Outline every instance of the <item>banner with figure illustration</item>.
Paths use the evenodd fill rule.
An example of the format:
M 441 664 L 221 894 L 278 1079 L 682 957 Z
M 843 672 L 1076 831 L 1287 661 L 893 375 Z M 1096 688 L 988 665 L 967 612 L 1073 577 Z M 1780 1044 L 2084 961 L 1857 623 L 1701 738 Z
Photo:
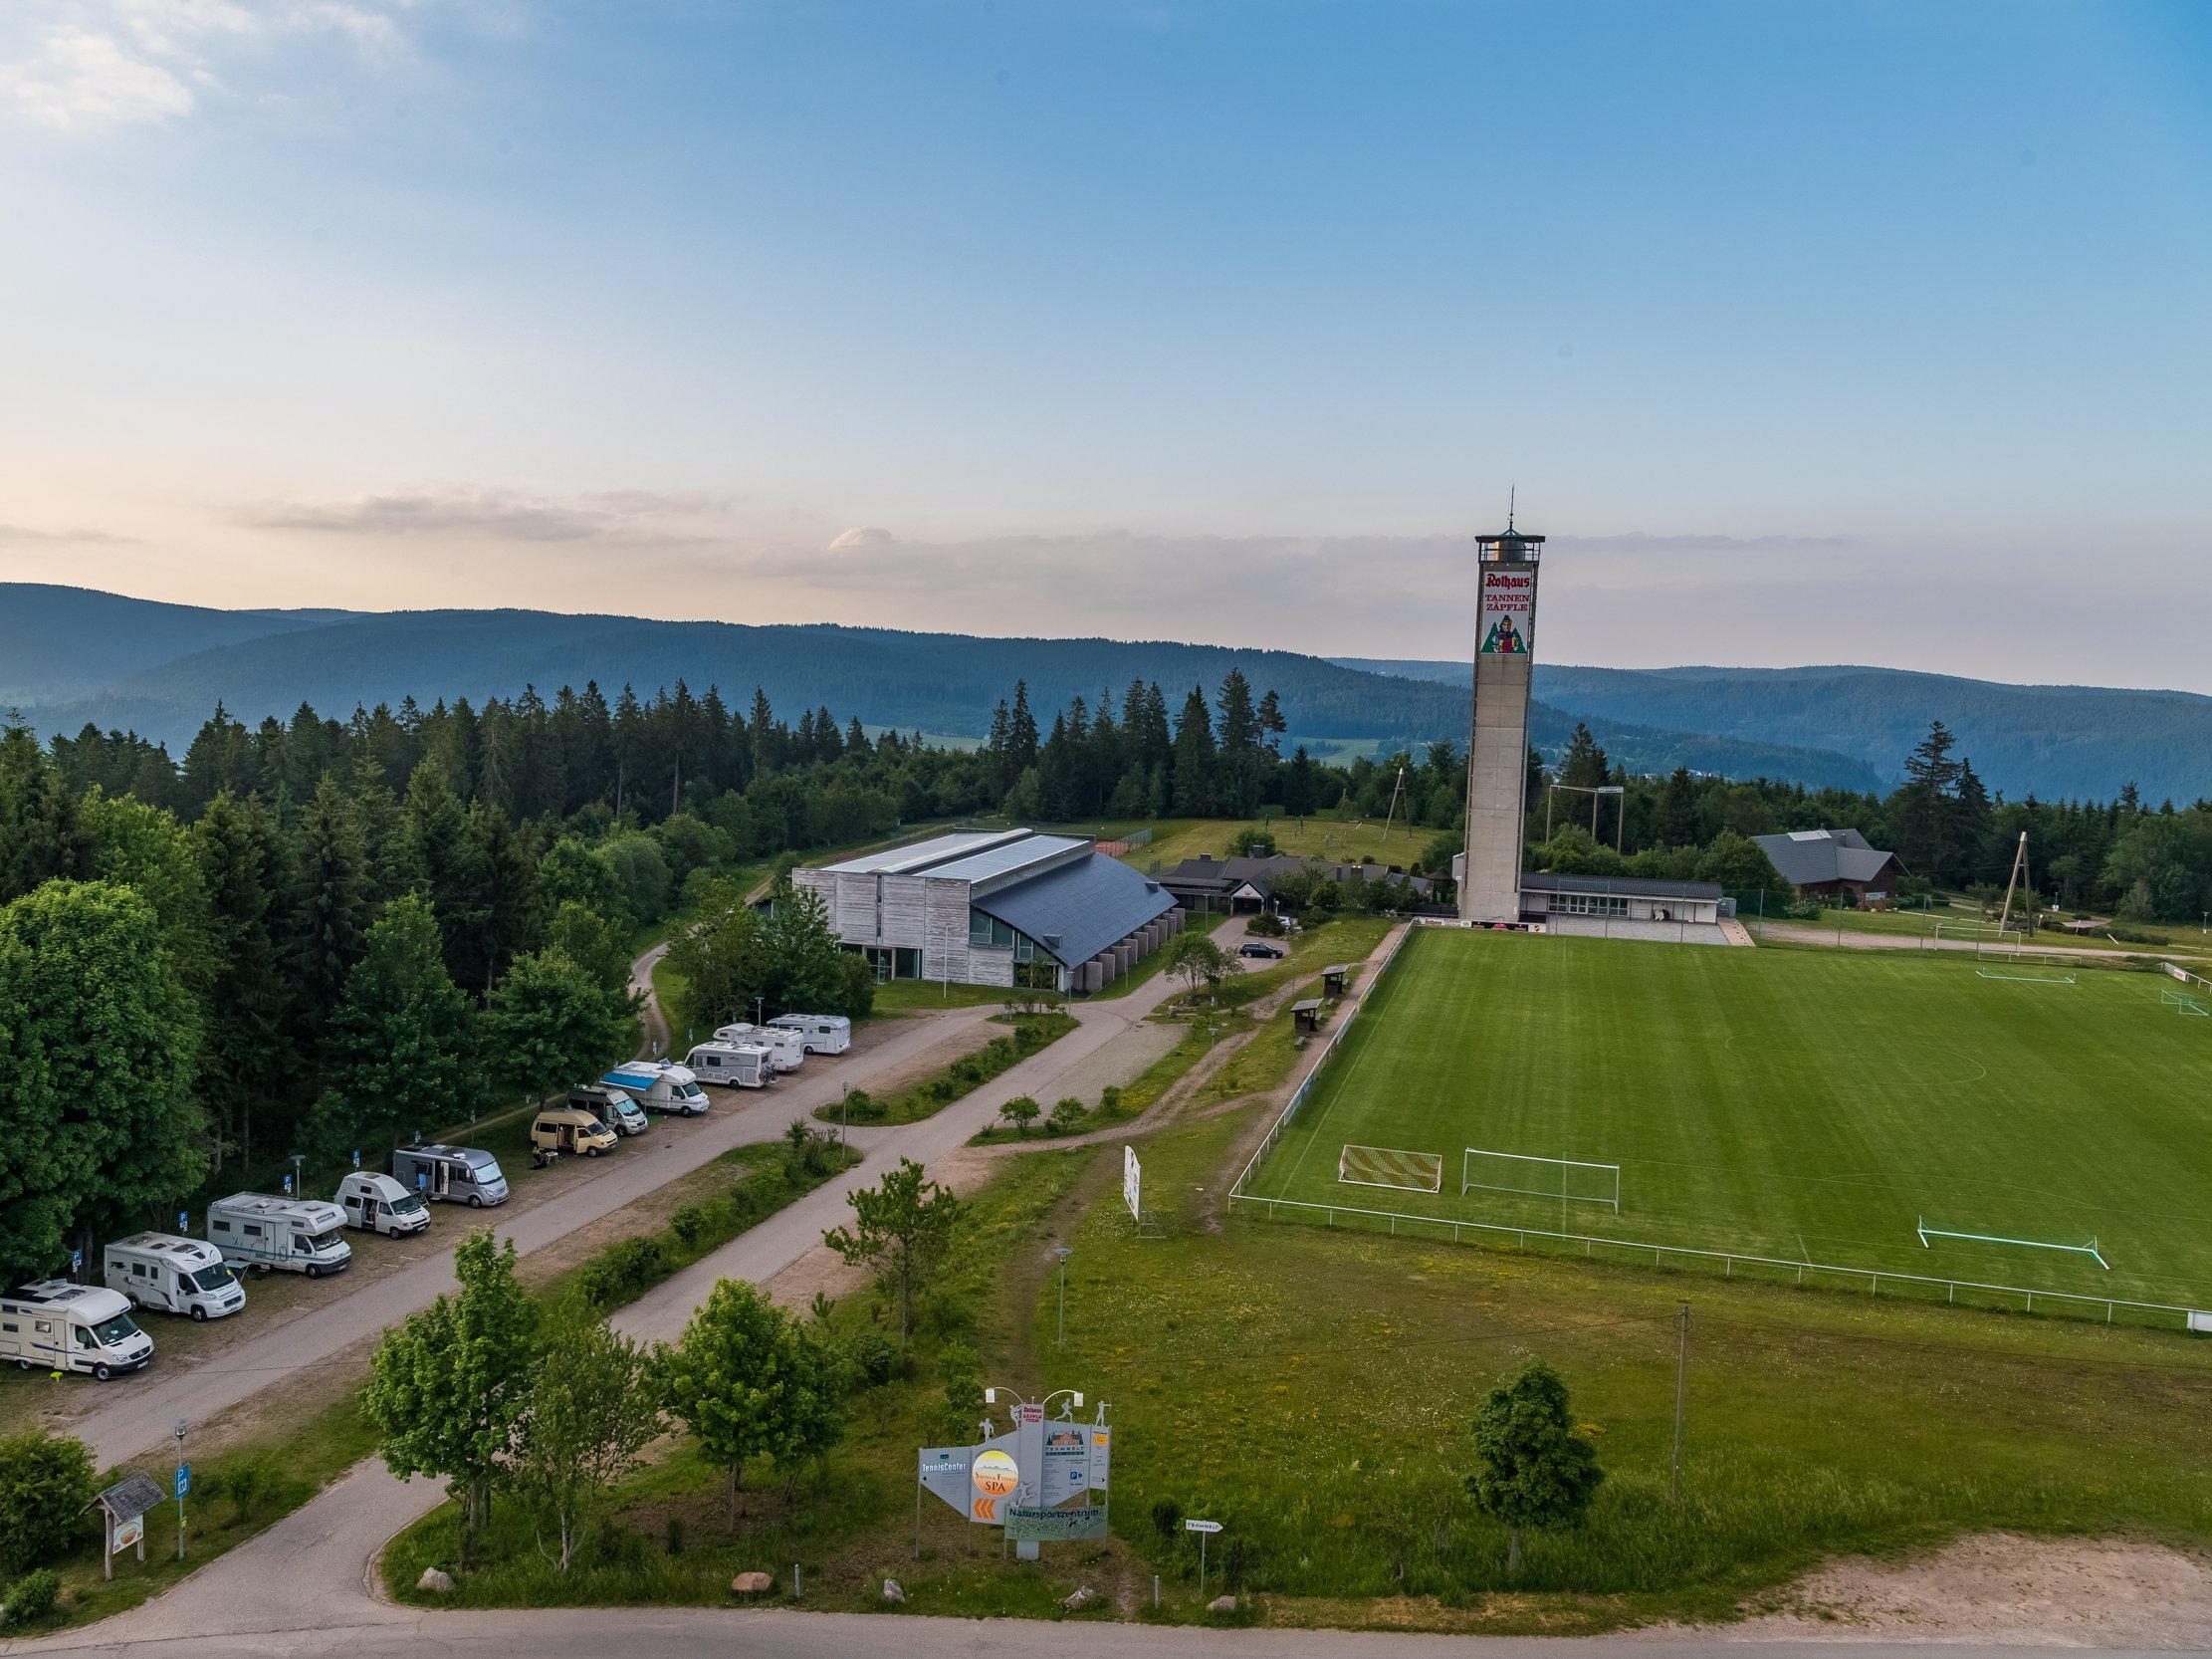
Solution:
M 1501 568 L 1485 567 L 1481 573 L 1481 601 L 1478 628 L 1479 654 L 1526 655 L 1532 650 L 1536 571 L 1530 567 Z

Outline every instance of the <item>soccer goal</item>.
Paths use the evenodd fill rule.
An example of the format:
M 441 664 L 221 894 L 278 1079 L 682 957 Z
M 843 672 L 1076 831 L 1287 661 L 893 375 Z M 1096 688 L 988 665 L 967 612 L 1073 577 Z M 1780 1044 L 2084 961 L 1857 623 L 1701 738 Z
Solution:
M 1439 1193 L 1443 1160 L 1441 1154 L 1350 1144 L 1344 1144 L 1340 1153 L 1338 1181 L 1342 1183 L 1428 1193 Z
M 1476 1189 L 1603 1205 L 1619 1214 L 1621 1190 L 1621 1165 L 1470 1148 L 1463 1148 L 1461 1197 Z
M 2173 1007 L 2177 1013 L 2185 1017 L 2208 1017 L 2212 1012 L 2195 999 L 2174 991 L 2162 989 L 2160 994 L 2162 1004 Z
M 2084 1255 L 2096 1261 L 2100 1267 L 2109 1271 L 2108 1264 L 2101 1255 L 2099 1240 L 2094 1235 L 2084 1244 L 2025 1239 L 1930 1227 L 1922 1216 L 1915 1231 L 1924 1249 L 1931 1249 L 1930 1239 L 1940 1239 Z
M 2040 975 L 2002 972 L 1985 969 L 1976 969 L 1977 977 L 1983 980 L 2033 984 L 2074 985 L 2078 982 L 2073 973 L 2059 975 Z

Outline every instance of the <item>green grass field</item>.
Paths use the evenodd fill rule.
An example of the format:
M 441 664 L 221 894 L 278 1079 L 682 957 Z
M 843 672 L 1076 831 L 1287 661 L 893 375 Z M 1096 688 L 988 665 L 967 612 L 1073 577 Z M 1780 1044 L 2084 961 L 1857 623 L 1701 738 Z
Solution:
M 1594 940 L 1420 929 L 1248 1187 L 1255 1196 L 2198 1307 L 2212 1295 L 2212 1140 L 2206 1133 L 2212 1020 L 2182 1018 L 2160 1001 L 2160 976 L 2083 969 L 2073 985 L 1982 980 L 1971 957 L 1700 949 Z M 1621 1211 L 1591 1202 L 1460 1189 L 1465 1147 L 1621 1165 Z M 1340 1151 L 1348 1143 L 1440 1155 L 1440 1192 L 1340 1183 Z M 1921 1218 L 1932 1228 L 2066 1244 L 2098 1240 L 2108 1270 L 2083 1255 L 1915 1236 Z M 1490 1161 L 1486 1180 L 1559 1192 L 1559 1170 Z M 1571 1176 L 1573 1194 L 1611 1190 L 1609 1175 Z

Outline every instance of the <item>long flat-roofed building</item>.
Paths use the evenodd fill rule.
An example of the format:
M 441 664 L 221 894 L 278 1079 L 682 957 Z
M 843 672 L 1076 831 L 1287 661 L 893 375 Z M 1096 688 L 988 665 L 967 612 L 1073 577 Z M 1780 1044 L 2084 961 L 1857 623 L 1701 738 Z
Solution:
M 1018 984 L 1082 993 L 1099 990 L 1182 927 L 1174 899 L 1157 881 L 1097 851 L 1091 839 L 1019 830 L 957 832 L 791 874 L 793 883 L 820 893 L 839 939 L 871 962 L 879 980 L 906 979 L 1010 987 Z

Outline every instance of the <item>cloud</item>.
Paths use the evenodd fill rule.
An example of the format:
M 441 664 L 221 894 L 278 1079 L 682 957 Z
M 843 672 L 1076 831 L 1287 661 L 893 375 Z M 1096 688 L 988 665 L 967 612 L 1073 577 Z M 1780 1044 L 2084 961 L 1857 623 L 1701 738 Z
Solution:
M 836 552 L 892 545 L 896 540 L 889 531 L 878 527 L 865 525 L 848 529 L 833 539 L 827 546 L 827 551 Z
M 350 537 L 393 539 L 447 538 L 531 544 L 591 543 L 680 546 L 713 539 L 696 527 L 696 520 L 723 507 L 722 498 L 696 493 L 613 492 L 556 500 L 498 490 L 444 489 L 419 492 L 372 494 L 337 503 L 281 502 L 252 505 L 233 515 L 234 522 L 255 529 L 300 531 Z
M 37 124 L 60 130 L 156 123 L 191 116 L 209 95 L 226 91 L 226 58 L 276 42 L 334 37 L 363 54 L 388 57 L 405 54 L 410 44 L 397 19 L 413 0 L 366 4 L 348 0 L 8 0 L 14 11 L 0 22 L 0 98 Z
M 0 546 L 94 545 L 112 546 L 132 545 L 135 539 L 99 531 L 84 529 L 53 531 L 0 523 Z
M 53 128 L 68 129 L 90 125 L 155 122 L 187 115 L 196 107 L 195 94 L 167 68 L 126 50 L 114 36 L 66 26 L 50 32 L 29 57 L 0 65 L 0 96 L 12 101 L 31 121 Z

